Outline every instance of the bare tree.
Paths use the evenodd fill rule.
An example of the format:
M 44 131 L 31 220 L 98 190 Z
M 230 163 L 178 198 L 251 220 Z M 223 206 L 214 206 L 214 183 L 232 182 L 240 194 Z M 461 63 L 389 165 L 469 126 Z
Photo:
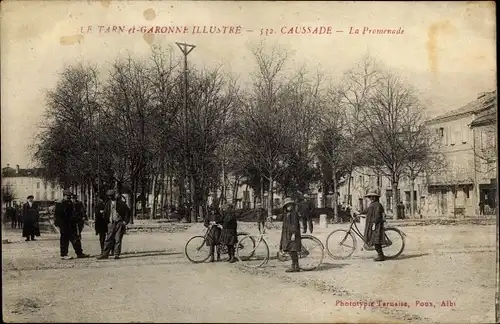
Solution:
M 373 167 L 378 173 L 387 177 L 391 180 L 393 192 L 395 193 L 395 202 L 399 201 L 399 180 L 407 168 L 408 162 L 409 154 L 405 137 L 405 133 L 411 131 L 420 119 L 421 114 L 420 105 L 415 92 L 408 86 L 403 81 L 399 76 L 391 73 L 386 73 L 384 79 L 377 84 L 374 88 L 373 94 L 369 96 L 366 107 L 362 110 L 361 125 L 364 131 L 364 135 L 370 148 L 367 150 L 368 158 L 373 161 Z

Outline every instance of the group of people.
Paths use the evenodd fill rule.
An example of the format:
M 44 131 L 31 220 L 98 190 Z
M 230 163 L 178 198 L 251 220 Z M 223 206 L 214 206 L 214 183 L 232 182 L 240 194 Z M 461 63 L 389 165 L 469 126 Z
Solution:
M 34 197 L 30 194 L 27 198 L 27 202 L 20 207 L 16 205 L 7 207 L 5 213 L 6 217 L 11 220 L 11 226 L 13 229 L 17 228 L 22 229 L 22 237 L 26 238 L 25 241 L 36 241 L 35 237 L 39 237 L 40 235 L 39 220 L 40 216 L 38 208 L 34 201 Z
M 302 250 L 301 235 L 308 232 L 313 233 L 313 226 L 312 215 L 314 207 L 308 196 L 304 194 L 304 198 L 299 203 L 290 198 L 286 198 L 281 207 L 283 211 L 283 215 L 282 230 L 279 250 L 289 253 L 292 262 L 291 267 L 285 272 L 300 272 L 298 253 Z M 207 228 L 210 227 L 209 232 L 207 235 L 206 245 L 210 247 L 210 263 L 216 260 L 214 255 L 217 251 L 217 261 L 220 261 L 220 253 L 216 248 L 218 244 L 223 244 L 227 246 L 229 257 L 227 261 L 231 263 L 236 262 L 235 253 L 235 245 L 237 242 L 237 221 L 233 204 L 226 204 L 220 211 L 218 207 L 212 207 L 210 212 L 204 223 Z M 366 214 L 366 226 L 364 232 L 365 241 L 367 246 L 371 247 L 373 246 L 378 255 L 373 261 L 384 261 L 385 257 L 382 248 L 384 237 L 384 217 L 385 213 L 383 207 L 379 201 L 380 195 L 377 189 L 372 189 L 367 192 L 366 196 L 371 202 L 367 208 L 359 213 Z M 267 217 L 265 211 L 259 203 L 257 206 L 257 219 L 259 231 L 262 233 Z M 219 224 L 222 228 L 218 226 L 209 226 Z M 302 219 L 302 232 L 300 223 Z
M 125 202 L 118 196 L 114 190 L 107 191 L 107 200 L 100 198 L 95 207 L 95 229 L 96 233 L 99 237 L 101 252 L 97 259 L 106 259 L 112 254 L 115 259 L 119 259 L 121 252 L 122 238 L 125 233 L 127 225 L 130 219 L 130 210 Z M 64 191 L 64 197 L 62 201 L 56 204 L 55 213 L 55 226 L 59 228 L 60 234 L 60 255 L 62 260 L 69 260 L 73 258 L 68 255 L 70 242 L 78 258 L 86 258 L 90 255 L 83 253 L 81 241 L 81 235 L 85 222 L 87 218 L 83 204 L 74 201 L 75 196 L 69 191 Z
M 21 229 L 23 228 L 22 206 L 15 204 L 13 205 L 15 206 L 8 206 L 6 209 L 5 213 L 6 221 L 10 220 L 11 222 L 11 228 L 14 229 L 18 228 Z

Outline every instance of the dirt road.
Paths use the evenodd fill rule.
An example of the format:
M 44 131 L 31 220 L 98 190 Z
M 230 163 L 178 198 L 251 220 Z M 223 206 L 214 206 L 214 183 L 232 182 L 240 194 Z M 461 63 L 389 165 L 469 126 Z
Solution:
M 184 244 L 190 236 L 203 232 L 199 224 L 182 233 L 138 233 L 125 236 L 124 259 L 117 261 L 78 260 L 65 262 L 58 259 L 58 242 L 56 236 L 44 235 L 43 240 L 28 244 L 15 237 L 10 240 L 15 242 L 2 246 L 4 287 L 5 319 L 19 321 L 41 320 L 46 321 L 134 321 L 301 322 L 388 322 L 384 316 L 412 322 L 471 323 L 494 322 L 495 274 L 495 226 L 431 226 L 402 228 L 407 234 L 407 246 L 402 257 L 397 260 L 378 263 L 372 262 L 373 252 L 357 252 L 352 259 L 336 261 L 327 257 L 321 271 L 288 274 L 283 271 L 289 264 L 271 260 L 265 269 L 249 270 L 240 264 L 208 264 L 196 265 L 188 263 L 182 254 Z M 87 231 L 84 235 L 85 252 L 96 254 L 98 249 L 97 238 Z M 344 304 L 359 302 L 391 302 L 395 305 L 361 307 Z M 280 231 L 270 231 L 268 237 L 271 251 L 275 252 Z M 315 234 L 324 241 L 329 229 L 317 229 Z M 63 278 L 75 278 L 69 288 L 61 284 Z M 114 313 L 118 308 L 123 316 L 119 318 Z M 254 227 L 240 228 L 255 232 Z M 38 287 L 32 294 L 31 287 Z
M 140 234 L 127 236 L 126 250 L 146 253 L 126 253 L 121 260 L 96 261 L 92 259 L 64 261 L 57 259 L 54 237 L 46 238 L 30 246 L 24 242 L 10 244 L 4 247 L 4 321 L 9 322 L 188 322 L 362 322 L 374 321 L 387 323 L 400 322 L 370 310 L 337 307 L 335 296 L 270 278 L 264 278 L 243 273 L 233 265 L 222 263 L 195 265 L 187 262 L 184 256 L 176 248 L 165 251 L 142 250 L 140 242 L 144 242 L 149 234 Z M 91 235 L 85 235 L 87 251 L 95 252 L 90 243 L 97 244 Z M 22 254 L 28 251 L 35 255 L 31 261 Z

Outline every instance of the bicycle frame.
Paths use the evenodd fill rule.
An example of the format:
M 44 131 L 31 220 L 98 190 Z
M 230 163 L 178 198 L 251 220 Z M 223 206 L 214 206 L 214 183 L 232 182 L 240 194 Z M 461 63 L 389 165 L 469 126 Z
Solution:
M 355 217 L 354 218 L 351 214 L 351 220 L 349 228 L 347 231 L 345 239 L 349 233 L 355 233 L 361 240 L 364 244 L 367 244 L 364 235 L 359 229 L 356 224 L 356 219 L 363 217 L 359 215 Z M 390 240 L 384 232 L 384 234 L 385 238 L 390 241 Z M 404 232 L 400 231 L 403 236 L 407 236 L 406 235 Z M 390 228 L 391 227 L 386 227 L 386 229 Z M 354 235 L 353 238 L 355 239 Z

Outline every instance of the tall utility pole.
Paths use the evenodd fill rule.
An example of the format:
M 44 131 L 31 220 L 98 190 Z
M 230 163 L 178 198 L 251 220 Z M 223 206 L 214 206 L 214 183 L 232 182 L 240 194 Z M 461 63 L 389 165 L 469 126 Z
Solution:
M 189 168 L 191 164 L 189 151 L 187 151 L 189 142 L 188 123 L 188 103 L 187 99 L 188 95 L 188 78 L 187 55 L 196 47 L 193 45 L 176 42 L 176 44 L 182 52 L 184 56 L 184 132 L 186 155 L 185 162 L 185 166 L 186 174 L 189 178 L 190 198 L 190 213 L 191 213 L 190 217 L 192 222 L 196 221 L 196 212 L 193 207 L 194 199 L 194 183 L 192 175 Z

